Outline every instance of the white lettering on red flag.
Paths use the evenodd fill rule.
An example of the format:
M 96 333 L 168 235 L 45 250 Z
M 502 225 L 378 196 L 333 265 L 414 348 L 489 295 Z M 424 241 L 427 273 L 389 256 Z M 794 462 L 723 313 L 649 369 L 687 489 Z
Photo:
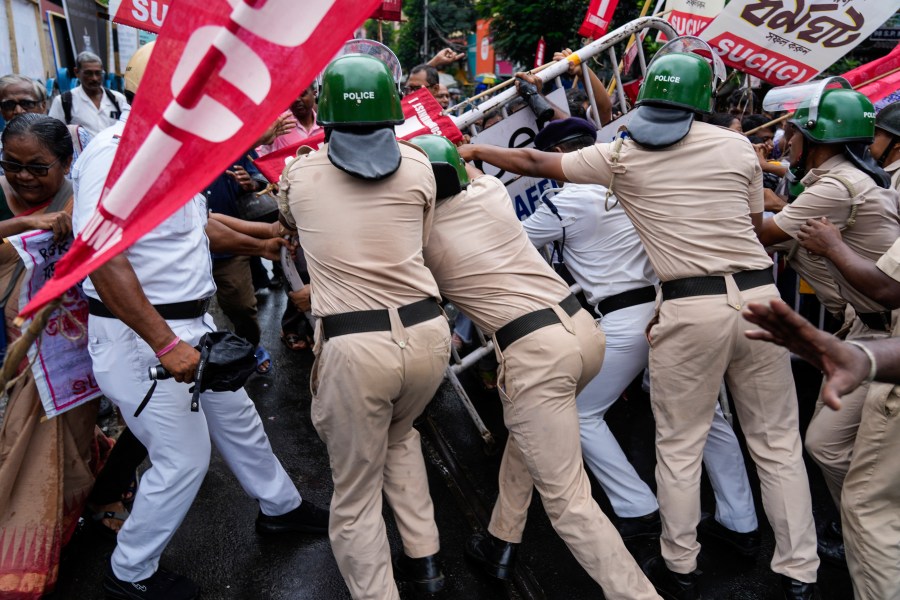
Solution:
M 769 0 L 732 0 L 719 15 L 702 32 L 700 37 L 708 41 L 727 64 L 775 85 L 805 82 L 828 67 L 865 39 L 900 8 L 900 0 Z
M 109 6 L 109 12 L 112 17 L 113 22 L 137 28 L 148 32 L 159 33 L 173 0 L 111 0 Z
M 21 313 L 27 317 L 158 225 L 231 164 L 306 87 L 378 4 L 378 0 L 265 0 L 179 0 L 171 5 L 130 115 L 97 210 L 57 268 L 55 275 Z
M 666 18 L 680 36 L 685 35 L 698 36 L 723 9 L 726 0 L 667 0 L 665 7 Z M 658 41 L 666 41 L 667 37 L 660 32 L 657 38 Z
M 597 39 L 605 35 L 608 30 L 614 12 L 618 4 L 618 0 L 591 0 L 586 15 L 582 24 L 578 31 L 578 35 L 583 37 Z

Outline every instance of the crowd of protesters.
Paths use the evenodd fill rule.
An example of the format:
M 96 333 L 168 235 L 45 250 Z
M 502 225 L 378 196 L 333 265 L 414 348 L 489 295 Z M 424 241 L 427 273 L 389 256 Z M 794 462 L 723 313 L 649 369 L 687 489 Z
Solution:
M 900 598 L 900 475 L 890 449 L 897 449 L 896 336 L 900 301 L 900 205 L 900 103 L 875 112 L 868 100 L 849 89 L 822 93 L 819 122 L 759 110 L 762 92 L 743 88 L 719 97 L 707 60 L 678 52 L 650 63 L 661 75 L 693 82 L 691 101 L 679 102 L 678 91 L 643 85 L 624 141 L 598 144 L 598 130 L 616 118 L 619 104 L 592 70 L 584 82 L 574 61 L 563 78 L 567 103 L 539 121 L 532 151 L 423 138 L 397 143 L 384 105 L 368 109 L 360 123 L 347 118 L 339 91 L 383 85 L 364 57 L 340 57 L 294 101 L 250 148 L 234 148 L 234 163 L 182 210 L 84 283 L 90 314 L 86 344 L 101 391 L 119 407 L 122 433 L 113 441 L 98 428 L 98 400 L 44 421 L 40 394 L 26 359 L 0 405 L 0 597 L 35 598 L 53 590 L 65 544 L 85 525 L 119 541 L 103 586 L 109 598 L 195 598 L 197 584 L 158 567 L 160 556 L 189 508 L 207 469 L 211 439 L 259 507 L 258 532 L 329 534 L 341 573 L 353 598 L 398 599 L 395 577 L 428 594 L 444 588 L 438 539 L 418 435 L 412 425 L 434 395 L 451 353 L 477 346 L 476 327 L 494 342 L 496 362 L 479 362 L 485 387 L 498 390 L 510 436 L 500 471 L 500 494 L 487 531 L 473 536 L 464 550 L 481 571 L 497 579 L 511 578 L 533 488 L 537 488 L 556 531 L 609 598 L 700 598 L 699 539 L 747 559 L 760 554 L 760 527 L 738 437 L 716 403 L 724 380 L 761 481 L 764 510 L 775 533 L 774 570 L 786 599 L 815 599 L 818 564 L 849 570 L 857 599 Z M 83 229 L 97 201 L 152 45 L 135 57 L 124 95 L 104 88 L 102 59 L 88 52 L 78 55 L 74 71 L 80 86 L 49 99 L 42 83 L 15 74 L 0 77 L 0 110 L 4 119 L 0 187 L 0 236 L 47 229 L 58 242 Z M 295 273 L 279 332 L 288 351 L 315 351 L 312 418 L 331 460 L 335 494 L 328 511 L 304 501 L 277 459 L 246 393 L 197 390 L 220 397 L 198 410 L 201 426 L 176 423 L 168 409 L 186 419 L 199 354 L 192 347 L 213 327 L 206 311 L 213 295 L 232 330 L 249 343 L 253 373 L 269 377 L 274 361 L 261 342 L 256 295 L 291 279 L 281 266 Z M 641 480 L 605 423 L 605 414 L 635 378 L 646 379 L 656 422 L 656 487 Z M 475 169 L 471 161 L 567 183 L 520 225 L 502 183 Z M 445 110 L 456 102 L 437 71 L 463 57 L 449 48 L 395 82 L 386 68 L 392 98 L 426 88 Z M 804 441 L 800 438 L 797 395 L 787 352 L 784 345 L 819 367 L 827 377 Z M 23 335 L 16 324 L 24 265 L 10 243 L 0 246 L 0 290 L 7 347 Z M 319 152 L 300 151 L 278 182 L 267 182 L 254 165 L 255 159 L 324 133 Z M 484 131 L 552 88 L 530 73 L 516 74 L 520 99 L 485 116 L 466 136 Z M 837 517 L 816 525 L 802 455 L 804 447 L 824 476 Z M 397 518 L 403 550 L 392 563 L 381 515 L 382 491 Z M 715 491 L 716 512 L 701 519 L 699 498 L 701 462 Z M 658 538 L 661 552 L 638 564 L 622 542 Z M 157 387 L 131 365 L 159 362 L 175 377 Z M 822 307 L 821 332 L 780 303 L 781 296 L 815 318 L 811 305 Z M 605 516 L 591 495 L 588 472 L 598 481 L 614 510 Z M 449 330 L 440 299 L 461 311 Z M 139 483 L 136 471 L 149 456 L 151 466 Z M 272 281 L 259 259 L 273 261 Z M 538 253 L 551 247 L 550 266 Z

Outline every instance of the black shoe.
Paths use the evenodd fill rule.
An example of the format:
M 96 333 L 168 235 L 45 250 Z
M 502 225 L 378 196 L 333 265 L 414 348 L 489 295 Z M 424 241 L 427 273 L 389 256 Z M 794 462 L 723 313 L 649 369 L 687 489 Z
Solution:
M 642 570 L 661 596 L 666 600 L 701 600 L 698 583 L 699 577 L 699 570 L 686 574 L 675 573 L 669 570 L 661 556 L 654 556 L 642 564 Z
M 410 583 L 419 594 L 432 594 L 441 591 L 444 586 L 445 580 L 437 554 L 415 559 L 409 557 L 402 552 L 394 563 L 394 572 L 397 579 Z
M 746 559 L 755 559 L 759 553 L 760 543 L 760 535 L 758 529 L 750 532 L 742 533 L 731 530 L 722 525 L 710 515 L 708 518 L 702 519 L 698 526 L 698 535 L 704 543 L 709 542 L 725 546 L 740 556 Z
M 785 600 L 817 600 L 819 596 L 816 584 L 801 582 L 783 575 L 781 577 L 783 591 Z
M 842 524 L 840 520 L 836 519 L 837 520 L 830 520 L 823 529 L 823 534 L 827 537 L 837 540 L 843 540 L 842 528 Z
M 324 534 L 328 532 L 329 514 L 328 510 L 320 508 L 305 499 L 298 508 L 279 516 L 270 516 L 263 514 L 261 510 L 256 520 L 256 531 L 261 534 L 273 534 L 289 532 Z
M 109 569 L 104 580 L 104 590 L 108 600 L 191 600 L 199 597 L 200 589 L 196 583 L 183 576 L 160 569 L 150 577 L 136 582 L 129 582 L 118 579 Z
M 465 548 L 466 555 L 480 565 L 487 574 L 498 579 L 507 580 L 512 577 L 518 548 L 518 544 L 503 541 L 486 532 L 473 535 L 468 541 Z
M 817 551 L 821 560 L 832 565 L 847 569 L 845 550 L 844 544 L 842 540 L 825 536 L 821 536 L 817 542 Z
M 658 538 L 661 534 L 661 522 L 658 510 L 640 517 L 619 518 L 613 523 L 623 540 L 627 541 L 642 538 Z

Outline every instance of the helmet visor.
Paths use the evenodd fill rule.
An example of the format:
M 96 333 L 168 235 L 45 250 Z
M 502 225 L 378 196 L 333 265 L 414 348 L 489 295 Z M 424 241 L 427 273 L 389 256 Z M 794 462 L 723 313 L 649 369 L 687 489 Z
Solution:
M 770 112 L 777 111 L 793 111 L 802 106 L 809 105 L 809 120 L 815 122 L 817 117 L 819 101 L 826 90 L 842 88 L 852 89 L 852 85 L 845 79 L 841 77 L 831 77 L 811 82 L 778 87 L 770 90 L 764 98 L 762 107 L 764 111 Z
M 724 81 L 726 77 L 726 71 L 725 64 L 716 52 L 712 50 L 708 43 L 698 37 L 692 36 L 681 36 L 670 41 L 663 46 L 655 55 L 653 60 L 668 54 L 679 53 L 695 53 L 707 60 L 710 64 L 714 77 L 720 82 Z
M 352 39 L 347 41 L 334 58 L 350 54 L 362 54 L 372 56 L 379 59 L 387 65 L 393 76 L 395 83 L 399 84 L 402 77 L 402 71 L 399 59 L 396 56 L 388 47 L 376 41 L 367 39 Z

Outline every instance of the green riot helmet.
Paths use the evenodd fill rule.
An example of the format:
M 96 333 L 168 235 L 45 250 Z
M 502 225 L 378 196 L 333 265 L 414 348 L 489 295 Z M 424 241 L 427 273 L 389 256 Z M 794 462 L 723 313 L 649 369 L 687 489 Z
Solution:
M 434 172 L 437 189 L 436 198 L 440 200 L 458 194 L 469 185 L 469 178 L 463 161 L 453 143 L 443 136 L 427 134 L 415 137 L 409 141 L 423 150 L 428 156 Z
M 704 40 L 691 36 L 683 36 L 672 40 L 660 49 L 648 66 L 645 78 L 637 99 L 636 106 L 646 105 L 686 109 L 702 113 L 710 113 L 713 107 L 713 93 L 717 79 L 725 80 L 725 66 L 721 59 Z
M 322 75 L 322 83 L 318 101 L 317 121 L 321 126 L 338 128 L 367 127 L 383 125 L 397 125 L 404 122 L 399 93 L 392 74 L 387 65 L 375 57 L 359 54 L 349 54 L 337 58 L 328 65 Z
M 875 117 L 874 106 L 866 96 L 853 90 L 841 88 L 837 89 L 826 89 L 818 100 L 818 104 L 813 104 L 813 99 L 798 106 L 790 122 L 800 130 L 804 137 L 815 142 L 828 144 L 835 143 L 862 142 L 870 145 L 874 139 Z

